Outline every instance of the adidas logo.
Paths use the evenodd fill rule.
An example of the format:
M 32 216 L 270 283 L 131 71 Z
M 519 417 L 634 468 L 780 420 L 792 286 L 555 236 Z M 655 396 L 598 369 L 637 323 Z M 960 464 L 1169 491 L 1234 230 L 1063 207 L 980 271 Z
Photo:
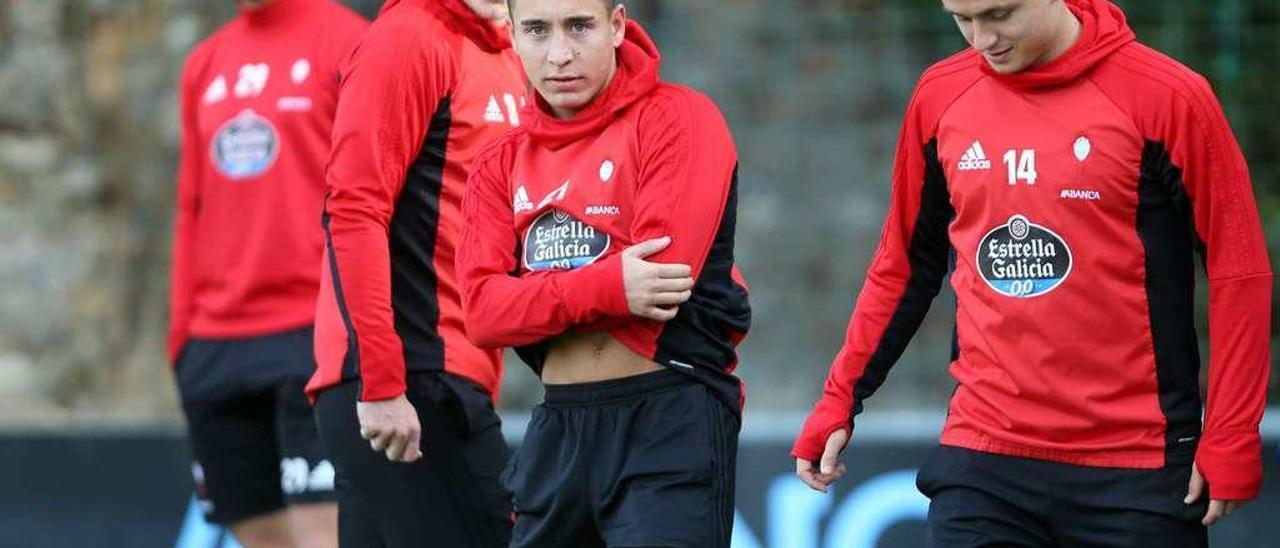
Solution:
M 485 111 L 484 118 L 487 122 L 496 123 L 504 123 L 506 120 L 503 114 L 503 112 L 495 96 L 491 96 Z
M 524 186 L 520 186 L 517 190 L 514 200 L 513 207 L 515 213 L 534 209 L 534 207 L 528 196 L 527 192 Z
M 987 170 L 991 168 L 991 163 L 987 158 L 979 141 L 975 141 L 966 151 L 962 156 L 958 164 L 959 171 L 983 170 Z

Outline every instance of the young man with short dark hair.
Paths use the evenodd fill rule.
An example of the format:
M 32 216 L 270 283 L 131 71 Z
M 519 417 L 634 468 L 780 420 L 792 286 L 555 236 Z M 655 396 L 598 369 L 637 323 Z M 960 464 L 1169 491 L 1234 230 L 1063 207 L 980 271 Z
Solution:
M 743 391 L 735 375 L 736 345 L 748 329 L 750 318 L 746 289 L 733 261 L 737 156 L 727 125 L 711 100 L 692 89 L 659 81 L 659 51 L 638 24 L 627 20 L 624 7 L 605 0 L 515 0 L 511 5 L 513 42 L 537 95 L 524 117 L 525 124 L 481 154 L 468 183 L 463 241 L 457 261 L 469 336 L 483 347 L 513 346 L 546 385 L 546 402 L 535 409 L 523 446 L 504 475 L 513 494 L 516 518 L 512 547 L 665 546 L 728 547 L 733 517 L 734 467 Z
M 1014 545 L 1202 546 L 1208 541 L 1205 527 L 1257 495 L 1261 479 L 1259 431 L 1269 367 L 1269 332 L 1272 274 L 1244 159 L 1208 83 L 1193 71 L 1136 41 L 1120 9 L 1106 0 L 942 0 L 972 48 L 926 70 L 910 101 L 902 129 L 884 234 L 823 393 L 792 449 L 799 477 L 821 491 L 845 472 L 837 458 L 851 435 L 852 423 L 917 329 L 948 271 L 958 299 L 951 371 L 958 382 L 938 449 L 920 471 L 918 486 L 932 500 L 927 527 L 934 546 Z M 1210 339 L 1208 398 L 1202 406 L 1194 312 L 1195 252 L 1199 251 L 1208 270 Z

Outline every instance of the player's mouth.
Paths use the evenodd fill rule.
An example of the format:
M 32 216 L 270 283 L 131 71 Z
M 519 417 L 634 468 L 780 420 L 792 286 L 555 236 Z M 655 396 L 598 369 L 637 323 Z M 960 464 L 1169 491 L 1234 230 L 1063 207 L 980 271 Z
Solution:
M 1000 50 L 984 52 L 984 56 L 990 63 L 1001 63 L 1008 60 L 1010 58 L 1014 48 L 1013 45 Z
M 559 91 L 567 91 L 578 87 L 583 82 L 583 78 L 579 76 L 550 76 L 543 79 L 552 89 Z

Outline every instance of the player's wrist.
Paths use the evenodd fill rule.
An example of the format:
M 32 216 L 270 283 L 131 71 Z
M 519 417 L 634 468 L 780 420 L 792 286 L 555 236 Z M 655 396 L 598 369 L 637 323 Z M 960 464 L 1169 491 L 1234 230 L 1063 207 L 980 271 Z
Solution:
M 403 378 L 397 379 L 390 379 L 379 381 L 373 381 L 365 377 L 363 380 L 363 387 L 358 401 L 364 403 L 383 402 L 396 399 L 404 395 L 406 391 L 406 386 Z
M 389 397 L 367 398 L 362 398 L 358 400 L 358 403 L 369 404 L 381 404 L 395 401 L 401 399 L 404 395 L 403 391 L 400 393 Z
M 1260 436 L 1256 429 L 1206 429 L 1202 434 L 1196 454 L 1195 465 L 1208 483 L 1211 499 L 1224 500 L 1250 500 L 1257 497 L 1260 490 L 1262 473 L 1262 450 Z
M 832 416 L 828 410 L 816 409 L 807 420 L 799 435 L 793 445 L 792 456 L 816 462 L 824 453 L 827 442 L 831 435 L 838 431 L 843 430 L 847 431 L 851 438 L 852 428 L 848 421 L 841 417 Z

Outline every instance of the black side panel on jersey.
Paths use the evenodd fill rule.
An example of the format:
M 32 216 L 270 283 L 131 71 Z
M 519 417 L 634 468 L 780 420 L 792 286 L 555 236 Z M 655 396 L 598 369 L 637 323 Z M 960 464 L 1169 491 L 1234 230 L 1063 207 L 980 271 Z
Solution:
M 348 336 L 348 348 L 343 360 L 342 371 L 342 379 L 348 379 L 359 378 L 360 364 L 358 337 L 347 305 L 338 263 L 332 240 L 330 228 L 331 218 L 327 208 L 329 195 L 326 194 L 325 203 L 322 209 L 321 223 L 325 236 L 326 251 L 328 255 L 331 277 L 336 300 L 342 320 Z
M 951 252 L 948 227 L 955 214 L 951 203 L 944 170 L 938 158 L 936 137 L 924 146 L 924 155 L 926 164 L 920 207 L 907 253 L 910 266 L 910 275 L 904 292 L 862 375 L 854 386 L 854 404 L 849 422 L 862 411 L 864 400 L 872 395 L 885 380 L 890 369 L 899 358 L 925 318 L 933 300 L 939 292 L 949 268 Z
M 437 328 L 440 314 L 434 256 L 440 218 L 439 200 L 442 192 L 447 143 L 451 125 L 451 102 L 449 97 L 444 97 L 433 115 L 421 150 L 406 172 L 406 180 L 396 204 L 389 228 L 389 246 L 391 262 L 391 297 L 396 329 L 403 343 L 406 368 L 411 371 L 443 370 L 444 344 Z
M 1163 143 L 1147 141 L 1144 147 L 1139 177 L 1136 228 L 1144 248 L 1147 296 L 1161 410 L 1166 417 L 1166 464 L 1184 464 L 1193 461 L 1201 428 L 1200 419 L 1199 369 L 1200 363 L 1197 334 L 1194 322 L 1195 251 L 1204 247 L 1196 234 L 1191 202 L 1183 184 L 1182 170 L 1174 165 Z
M 540 377 L 544 366 L 546 358 L 550 350 L 550 339 L 532 344 L 513 348 L 518 357 L 529 366 L 534 373 Z
M 676 317 L 666 323 L 656 342 L 654 361 L 692 375 L 711 386 L 721 400 L 736 412 L 741 410 L 741 385 L 730 372 L 737 362 L 736 346 L 751 326 L 751 313 L 747 289 L 732 279 L 738 188 L 738 171 L 735 165 L 726 202 L 717 232 L 689 300 L 679 307 Z

